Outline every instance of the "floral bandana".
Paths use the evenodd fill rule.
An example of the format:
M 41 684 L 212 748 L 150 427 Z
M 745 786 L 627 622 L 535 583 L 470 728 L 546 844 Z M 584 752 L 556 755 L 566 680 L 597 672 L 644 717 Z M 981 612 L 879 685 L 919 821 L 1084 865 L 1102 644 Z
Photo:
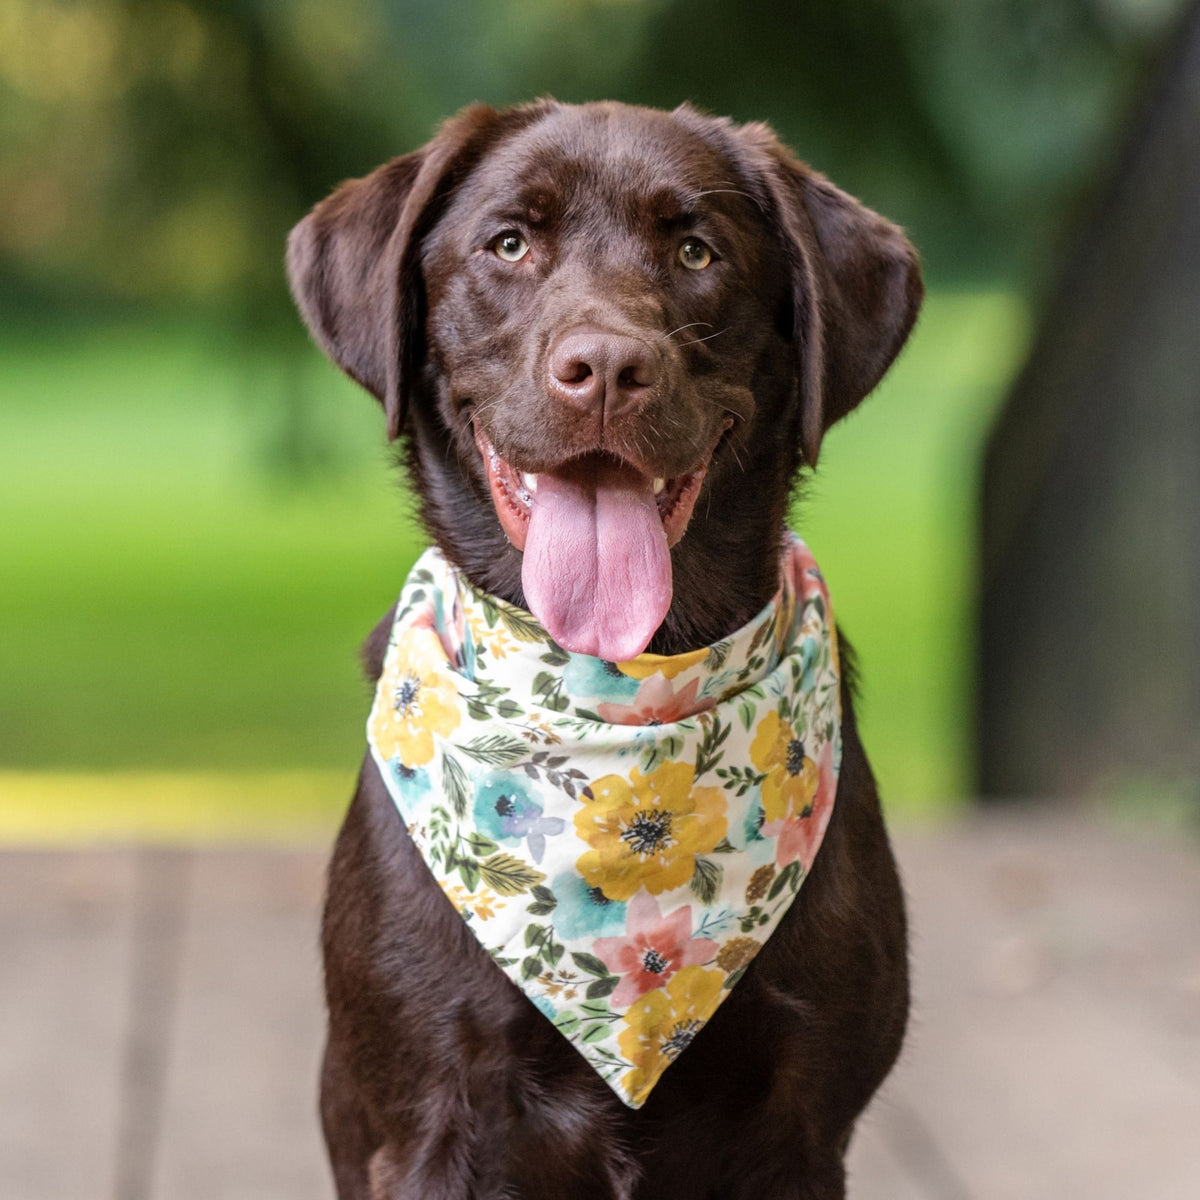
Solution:
M 784 557 L 777 597 L 746 626 L 710 647 L 671 657 L 648 654 L 617 664 L 563 651 L 529 613 L 477 590 L 435 550 L 426 551 L 410 573 L 401 595 L 367 731 L 373 757 L 413 840 L 450 902 L 500 968 L 568 1039 L 625 1103 L 636 1109 L 729 993 L 793 901 L 816 855 L 832 811 L 841 756 L 839 668 L 827 588 L 806 545 L 793 537 Z

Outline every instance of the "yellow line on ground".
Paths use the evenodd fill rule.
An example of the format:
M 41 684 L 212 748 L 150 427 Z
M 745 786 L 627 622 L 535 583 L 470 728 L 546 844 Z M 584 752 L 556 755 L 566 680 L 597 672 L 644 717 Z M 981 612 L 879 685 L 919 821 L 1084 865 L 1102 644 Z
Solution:
M 232 772 L 180 772 L 124 771 L 107 773 L 48 771 L 0 771 L 0 842 L 57 845 L 144 838 L 310 843 L 331 838 L 352 793 L 355 778 L 350 771 L 264 771 Z

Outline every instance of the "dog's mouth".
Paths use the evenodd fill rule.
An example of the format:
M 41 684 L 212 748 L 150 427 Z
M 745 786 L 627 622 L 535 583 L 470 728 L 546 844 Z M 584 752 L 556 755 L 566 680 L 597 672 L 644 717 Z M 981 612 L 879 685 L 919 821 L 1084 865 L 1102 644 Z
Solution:
M 672 592 L 670 548 L 679 541 L 691 519 L 716 443 L 696 468 L 673 478 L 654 478 L 625 460 L 606 453 L 588 453 L 536 475 L 520 471 L 502 457 L 476 425 L 475 436 L 483 461 L 493 503 L 506 536 L 523 555 L 522 582 L 527 604 L 559 645 L 570 651 L 620 662 L 634 657 L 645 649 L 670 607 Z
M 524 551 L 531 516 L 541 483 L 564 478 L 581 478 L 598 469 L 609 469 L 616 477 L 613 482 L 630 490 L 649 491 L 657 508 L 668 546 L 673 547 L 683 535 L 689 522 L 711 458 L 711 451 L 700 466 L 687 473 L 671 478 L 653 478 L 617 457 L 603 453 L 588 454 L 572 460 L 555 471 L 539 475 L 519 471 L 499 455 L 486 436 L 476 429 L 474 435 L 484 463 L 493 502 L 506 535 L 517 549 Z

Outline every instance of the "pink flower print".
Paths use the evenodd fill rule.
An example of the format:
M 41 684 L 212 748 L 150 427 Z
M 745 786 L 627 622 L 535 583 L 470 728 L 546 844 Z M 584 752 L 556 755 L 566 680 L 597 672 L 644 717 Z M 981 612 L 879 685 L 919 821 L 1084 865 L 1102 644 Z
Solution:
M 442 604 L 440 627 L 434 621 L 432 607 L 429 613 L 422 613 L 415 619 L 419 622 L 428 621 L 438 628 L 440 640 L 450 662 L 461 668 L 466 662 L 466 652 L 467 634 L 466 617 L 458 588 L 451 588 L 445 595 Z
M 691 938 L 691 908 L 685 905 L 663 918 L 656 899 L 643 889 L 627 905 L 626 936 L 597 939 L 593 945 L 594 953 L 610 971 L 623 977 L 612 995 L 611 1004 L 616 1009 L 629 1007 L 644 993 L 662 986 L 681 968 L 710 962 L 720 948 L 715 941 L 704 938 Z
M 794 542 L 792 547 L 791 568 L 798 592 L 811 594 L 815 588 L 823 600 L 826 615 L 830 613 L 830 601 L 827 583 L 809 548 L 802 543 Z
M 823 838 L 831 816 L 836 786 L 832 765 L 832 742 L 826 741 L 818 760 L 818 784 L 812 800 L 803 813 L 792 813 L 784 821 L 768 823 L 775 828 L 764 825 L 761 832 L 766 836 L 777 836 L 776 862 L 781 867 L 798 860 L 806 871 L 811 866 Z
M 596 711 L 603 720 L 611 724 L 644 726 L 666 724 L 681 720 L 713 707 L 713 699 L 696 700 L 700 682 L 697 677 L 675 691 L 670 680 L 661 674 L 653 674 L 643 680 L 631 704 L 626 705 L 608 702 L 596 705 Z

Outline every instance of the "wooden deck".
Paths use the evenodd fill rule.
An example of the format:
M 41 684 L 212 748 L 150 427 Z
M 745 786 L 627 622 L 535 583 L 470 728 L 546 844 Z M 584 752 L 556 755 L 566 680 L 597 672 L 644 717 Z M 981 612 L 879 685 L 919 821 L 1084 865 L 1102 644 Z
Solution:
M 917 1003 L 905 1059 L 865 1119 L 852 1151 L 850 1195 L 861 1200 L 1193 1200 L 1200 1196 L 1200 844 L 1061 811 L 991 814 L 951 828 L 907 831 L 896 837 L 912 908 Z M 14 1200 L 328 1200 L 331 1194 L 314 1112 L 321 1024 L 316 923 L 324 852 L 138 847 L 69 852 L 7 850 L 0 854 L 0 1198 Z

